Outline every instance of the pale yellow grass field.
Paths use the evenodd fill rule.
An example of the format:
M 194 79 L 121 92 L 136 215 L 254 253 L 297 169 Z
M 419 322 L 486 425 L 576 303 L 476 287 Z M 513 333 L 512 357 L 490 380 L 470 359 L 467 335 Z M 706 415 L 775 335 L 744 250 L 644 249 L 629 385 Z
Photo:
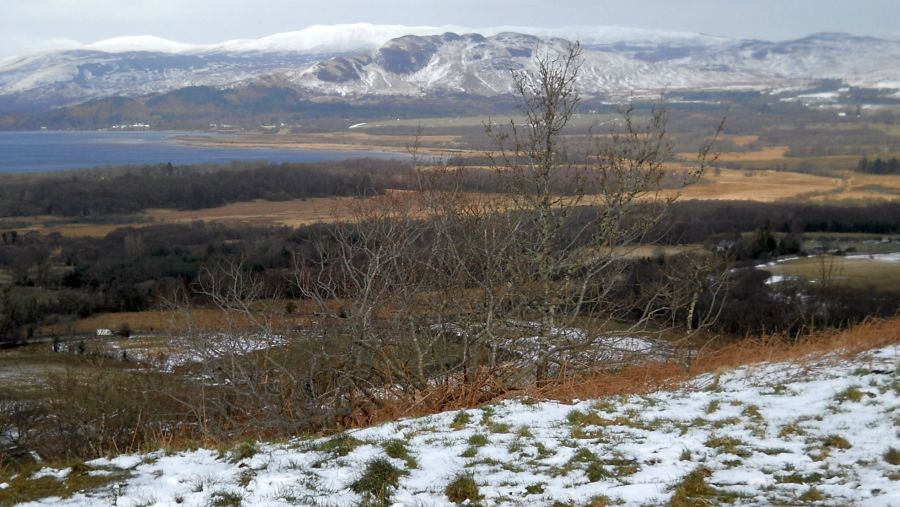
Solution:
M 755 135 L 720 135 L 720 139 L 731 141 L 737 145 L 743 147 L 758 141 L 759 136 Z
M 829 283 L 839 286 L 845 286 L 863 289 L 872 288 L 879 290 L 900 290 L 900 263 L 866 258 L 831 256 L 819 256 L 792 260 L 766 267 L 765 270 L 773 274 L 787 276 L 797 276 L 810 281 L 821 283 L 823 278 L 829 279 Z
M 360 203 L 362 199 L 347 197 L 334 197 L 332 198 L 314 198 L 303 200 L 275 201 L 255 201 L 235 203 L 220 207 L 183 211 L 163 209 L 154 209 L 146 211 L 148 216 L 159 222 L 180 223 L 196 221 L 219 222 L 247 225 L 266 225 L 273 224 L 295 227 L 323 222 L 329 222 L 343 218 L 348 218 Z
M 758 150 L 743 152 L 723 152 L 719 153 L 717 159 L 723 162 L 737 162 L 764 161 L 781 159 L 785 158 L 788 148 L 787 146 L 775 146 L 762 148 Z M 681 159 L 688 160 L 696 158 L 696 153 L 680 153 L 676 156 Z M 751 136 L 740 136 L 740 140 L 744 141 L 744 145 L 754 142 L 750 138 Z
M 689 186 L 678 191 L 681 199 L 692 200 L 740 200 L 764 202 L 772 202 L 801 196 L 810 192 L 828 192 L 843 185 L 841 179 L 806 174 L 770 171 L 754 171 L 750 172 L 725 169 L 721 169 L 718 174 L 712 171 L 705 175 L 703 184 Z

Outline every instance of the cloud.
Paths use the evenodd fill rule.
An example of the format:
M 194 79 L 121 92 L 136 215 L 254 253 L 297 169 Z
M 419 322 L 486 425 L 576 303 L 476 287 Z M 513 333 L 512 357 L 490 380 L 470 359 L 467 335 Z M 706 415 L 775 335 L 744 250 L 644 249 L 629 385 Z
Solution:
M 83 46 L 83 43 L 77 40 L 65 38 L 54 38 L 40 39 L 16 37 L 17 38 L 6 37 L 1 38 L 3 42 L 0 48 L 0 58 L 8 59 L 20 55 L 28 53 L 45 51 L 75 49 Z

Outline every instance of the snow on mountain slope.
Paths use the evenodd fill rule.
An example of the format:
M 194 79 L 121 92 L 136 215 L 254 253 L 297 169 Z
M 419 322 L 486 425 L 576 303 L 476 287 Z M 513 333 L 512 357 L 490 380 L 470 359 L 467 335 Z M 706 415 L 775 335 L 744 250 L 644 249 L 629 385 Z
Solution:
M 867 37 L 860 37 L 844 34 L 823 33 L 796 40 L 781 42 L 747 41 L 706 52 L 698 57 L 693 56 L 671 62 L 677 65 L 686 67 L 697 66 L 702 69 L 717 68 L 789 79 L 829 78 L 845 80 L 851 85 L 873 87 L 888 85 L 900 75 L 900 45 L 897 41 Z
M 115 485 L 79 493 L 67 499 L 49 498 L 29 505 L 205 505 L 215 504 L 268 505 L 359 505 L 364 499 L 358 481 L 373 463 L 396 469 L 398 482 L 387 505 L 453 505 L 445 492 L 449 483 L 460 475 L 474 478 L 484 505 L 586 505 L 601 497 L 621 505 L 664 505 L 677 493 L 679 485 L 690 479 L 702 498 L 694 497 L 692 505 L 791 505 L 802 504 L 882 506 L 900 505 L 900 441 L 896 438 L 900 393 L 896 373 L 900 358 L 900 346 L 894 345 L 863 353 L 848 361 L 834 356 L 809 362 L 748 365 L 729 372 L 701 376 L 677 390 L 586 401 L 572 404 L 515 400 L 477 409 L 402 420 L 329 438 L 244 446 L 225 453 L 204 449 L 170 454 L 159 452 L 91 461 L 88 471 L 44 469 L 25 481 L 41 476 L 64 480 L 69 473 L 106 474 L 116 478 Z
M 256 55 L 251 58 L 220 53 L 197 54 L 154 52 L 137 52 L 111 53 L 100 51 L 77 50 L 58 53 L 46 53 L 19 58 L 0 67 L 0 98 L 20 103 L 25 107 L 42 108 L 76 104 L 92 99 L 115 95 L 136 96 L 198 85 L 223 86 L 239 81 L 253 79 L 266 74 L 309 65 L 318 60 L 318 56 L 299 53 L 272 53 Z
M 537 51 L 561 52 L 568 41 L 580 40 L 585 47 L 582 89 L 587 94 L 657 93 L 663 89 L 761 89 L 803 85 L 825 78 L 839 79 L 854 85 L 891 88 L 900 81 L 900 40 L 858 37 L 842 34 L 820 34 L 793 41 L 777 42 L 729 39 L 699 34 L 607 27 L 569 27 L 563 28 L 493 27 L 475 30 L 448 26 L 443 27 L 357 24 L 313 27 L 254 40 L 237 40 L 208 45 L 189 45 L 149 36 L 109 39 L 74 50 L 37 53 L 0 63 L 0 110 L 32 110 L 74 104 L 109 95 L 139 96 L 195 85 L 225 86 L 256 81 L 283 83 L 322 95 L 423 95 L 433 93 L 465 93 L 489 96 L 511 90 L 510 69 L 530 69 Z
M 257 39 L 234 40 L 204 48 L 208 51 L 253 52 L 270 52 L 289 51 L 312 52 L 347 52 L 373 49 L 394 38 L 406 35 L 429 35 L 451 31 L 464 31 L 469 29 L 449 25 L 440 27 L 393 25 L 376 25 L 365 23 L 326 25 L 315 25 L 302 30 L 277 34 Z
M 588 94 L 650 92 L 657 93 L 661 90 L 744 88 L 753 89 L 802 84 L 825 78 L 841 79 L 855 85 L 875 86 L 895 80 L 900 74 L 900 44 L 892 41 L 828 34 L 782 43 L 739 41 L 684 37 L 671 39 L 683 44 L 631 40 L 610 44 L 586 43 L 580 85 L 582 91 Z M 293 85 L 319 92 L 345 95 L 384 94 L 424 95 L 435 92 L 454 92 L 490 95 L 509 92 L 511 88 L 510 70 L 533 70 L 535 54 L 561 54 L 570 41 L 559 38 L 544 38 L 520 33 L 505 32 L 492 36 L 448 33 L 430 36 L 404 36 L 387 42 L 375 51 L 350 57 L 342 56 L 320 62 L 310 69 L 289 71 L 282 76 Z

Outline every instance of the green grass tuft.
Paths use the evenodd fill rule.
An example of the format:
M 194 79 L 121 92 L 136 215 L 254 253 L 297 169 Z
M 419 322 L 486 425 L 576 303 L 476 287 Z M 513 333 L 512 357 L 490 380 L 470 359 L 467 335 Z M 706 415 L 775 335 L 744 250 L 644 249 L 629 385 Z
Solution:
M 408 447 L 405 441 L 395 439 L 387 441 L 383 445 L 385 452 L 389 457 L 405 461 L 409 468 L 417 468 L 418 464 L 415 458 L 411 455 Z
M 522 438 L 533 438 L 534 436 L 530 430 L 527 426 L 519 426 L 516 431 L 516 433 L 517 437 Z
M 566 418 L 570 425 L 575 426 L 603 426 L 607 421 L 596 413 L 592 412 L 586 412 L 578 410 L 573 410 L 567 414 Z
M 529 495 L 539 495 L 544 493 L 545 489 L 545 485 L 542 483 L 536 483 L 538 484 L 533 484 L 526 487 L 525 490 Z
M 475 447 L 480 447 L 484 446 L 488 444 L 490 440 L 486 435 L 480 434 L 473 434 L 468 440 L 468 445 Z
M 754 405 L 746 405 L 742 411 L 742 415 L 751 419 L 756 420 L 762 420 L 763 418 L 758 406 Z
M 883 455 L 885 461 L 892 465 L 900 465 L 900 450 L 892 447 Z
M 511 426 L 506 423 L 491 423 L 487 429 L 492 433 L 501 433 L 503 434 L 511 432 Z
M 365 497 L 374 505 L 390 505 L 390 498 L 393 491 L 399 484 L 400 478 L 409 473 L 396 467 L 389 461 L 383 458 L 376 458 L 368 463 L 365 470 L 361 476 L 351 484 L 351 490 Z
M 246 441 L 239 444 L 229 451 L 228 456 L 228 461 L 231 463 L 237 463 L 245 459 L 251 458 L 260 451 L 254 442 Z
M 806 502 L 819 502 L 825 499 L 825 496 L 812 485 L 810 488 L 799 497 L 800 500 Z
M 824 477 L 818 473 L 813 473 L 805 475 L 798 473 L 794 473 L 789 475 L 776 477 L 776 480 L 781 483 L 802 484 L 820 484 Z
M 473 458 L 477 456 L 478 452 L 478 448 L 470 446 L 465 449 L 460 455 L 460 457 L 465 458 Z
M 459 430 L 463 428 L 467 425 L 472 421 L 471 415 L 465 411 L 461 411 L 456 414 L 451 422 L 451 428 L 455 430 Z
M 363 442 L 351 436 L 343 434 L 339 434 L 328 439 L 317 446 L 317 451 L 331 453 L 339 457 L 346 456 L 356 448 L 363 444 Z
M 214 493 L 210 501 L 210 505 L 213 507 L 238 507 L 242 505 L 242 497 L 238 494 L 232 492 L 220 491 Z
M 706 481 L 712 474 L 710 470 L 701 466 L 685 476 L 674 488 L 674 492 L 669 504 L 670 507 L 703 507 L 711 505 L 719 505 L 734 502 L 740 495 L 730 492 L 720 490 L 709 485 Z
M 848 401 L 853 402 L 857 402 L 861 401 L 864 395 L 863 391 L 860 390 L 858 386 L 851 386 L 846 389 L 835 395 L 834 400 L 840 403 Z
M 41 467 L 36 463 L 29 464 L 19 469 L 13 477 L 9 478 L 0 476 L 0 482 L 5 482 L 9 485 L 0 491 L 0 506 L 10 506 L 51 497 L 68 498 L 79 492 L 87 492 L 105 487 L 111 484 L 125 479 L 129 476 L 128 472 L 116 469 L 108 470 L 110 474 L 96 475 L 89 474 L 94 469 L 79 461 L 71 464 L 69 474 L 61 480 L 48 476 L 32 479 L 32 477 Z
M 459 504 L 471 502 L 476 502 L 482 498 L 477 484 L 473 476 L 467 473 L 463 473 L 455 477 L 446 487 L 444 491 L 445 494 L 451 502 Z
M 838 435 L 828 435 L 822 442 L 822 445 L 827 448 L 848 449 L 852 447 L 849 441 L 842 437 Z
M 753 453 L 739 447 L 745 445 L 744 442 L 736 438 L 728 436 L 709 436 L 705 446 L 719 450 L 721 452 L 732 454 L 744 458 L 748 457 Z

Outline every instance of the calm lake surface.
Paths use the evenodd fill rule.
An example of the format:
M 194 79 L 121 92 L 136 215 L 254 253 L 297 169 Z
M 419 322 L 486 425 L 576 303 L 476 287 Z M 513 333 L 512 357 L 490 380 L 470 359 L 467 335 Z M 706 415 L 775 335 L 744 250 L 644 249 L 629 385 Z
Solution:
M 167 163 L 180 164 L 205 163 L 220 163 L 238 160 L 262 160 L 276 162 L 312 162 L 359 158 L 393 158 L 401 155 L 376 152 L 354 151 L 332 151 L 262 148 L 207 147 L 179 144 L 174 138 L 186 132 L 115 132 L 41 131 L 37 132 L 0 132 L 0 173 L 19 173 L 40 172 L 114 165 L 133 165 Z

